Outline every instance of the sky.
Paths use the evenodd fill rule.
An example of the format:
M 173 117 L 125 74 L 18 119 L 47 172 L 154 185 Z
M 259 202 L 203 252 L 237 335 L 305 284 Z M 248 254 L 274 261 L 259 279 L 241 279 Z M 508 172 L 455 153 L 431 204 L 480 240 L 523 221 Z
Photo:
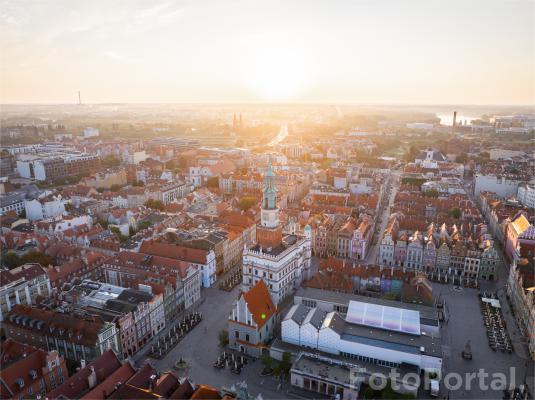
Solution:
M 0 0 L 0 103 L 75 103 L 80 90 L 83 103 L 139 102 L 245 103 L 278 102 L 380 104 L 490 104 L 535 105 L 535 0 L 269 0 L 90 0 Z

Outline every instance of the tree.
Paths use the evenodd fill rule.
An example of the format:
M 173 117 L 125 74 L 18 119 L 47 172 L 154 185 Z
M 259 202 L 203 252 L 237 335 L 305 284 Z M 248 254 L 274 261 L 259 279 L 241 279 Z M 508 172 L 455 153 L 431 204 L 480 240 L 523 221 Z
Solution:
M 438 198 L 439 194 L 438 190 L 433 188 L 428 190 L 423 193 L 424 196 L 434 198 Z
M 115 235 L 119 240 L 122 243 L 126 242 L 128 240 L 128 236 L 123 235 L 118 227 L 114 226 L 109 228 L 110 231 L 115 234 Z
M 254 205 L 255 205 L 257 201 L 256 198 L 255 198 L 251 196 L 244 196 L 240 198 L 239 203 L 238 205 L 241 210 L 246 211 Z
M 20 265 L 27 263 L 38 263 L 45 267 L 49 265 L 55 265 L 55 261 L 53 257 L 40 252 L 36 250 L 32 250 L 27 253 L 23 255 L 20 259 L 21 262 Z
M 266 353 L 262 355 L 261 361 L 264 368 L 262 372 L 264 373 L 268 373 L 272 372 L 273 369 L 272 368 L 273 361 L 269 353 Z
M 20 259 L 18 255 L 13 251 L 9 251 L 6 255 L 2 257 L 2 261 L 3 265 L 9 269 L 12 269 L 20 265 Z
M 402 178 L 401 183 L 404 184 L 417 185 L 415 186 L 421 187 L 422 184 L 426 182 L 426 179 L 421 178 L 417 178 L 407 177 L 406 178 Z
M 450 216 L 456 219 L 458 219 L 461 217 L 462 213 L 460 209 L 456 207 L 452 208 L 451 208 L 448 213 L 449 215 Z
M 321 169 L 327 169 L 331 166 L 332 162 L 330 159 L 324 159 L 321 163 L 319 167 Z
M 145 220 L 143 221 L 139 221 L 137 224 L 137 229 L 139 230 L 143 230 L 147 228 L 151 225 L 150 221 Z
M 223 329 L 223 330 L 220 331 L 218 337 L 219 342 L 219 346 L 223 348 L 227 346 L 229 342 L 229 340 L 228 331 L 227 331 Z
M 419 152 L 418 148 L 414 145 L 411 145 L 408 150 L 405 156 L 405 160 L 411 162 L 409 161 L 414 161 Z
M 170 160 L 165 163 L 165 168 L 170 170 L 174 170 L 176 167 L 175 161 L 174 160 Z
M 165 207 L 163 203 L 159 200 L 150 199 L 146 201 L 144 205 L 149 208 L 151 209 L 155 209 L 163 212 L 165 209 Z
M 104 157 L 101 161 L 101 165 L 106 168 L 110 168 L 119 166 L 121 163 L 115 156 L 111 155 Z
M 280 363 L 280 372 L 285 375 L 288 375 L 290 371 L 292 363 L 291 362 L 291 353 L 289 352 L 284 352 L 282 356 L 282 359 Z
M 2 261 L 3 265 L 9 269 L 12 269 L 24 264 L 29 263 L 37 263 L 45 267 L 49 265 L 55 265 L 55 259 L 50 256 L 33 249 L 28 252 L 20 257 L 13 251 L 9 251 L 6 255 L 2 257 Z
M 219 179 L 216 175 L 216 177 L 212 177 L 208 178 L 207 182 L 207 186 L 213 188 L 219 188 Z
M 182 169 L 184 169 L 186 168 L 188 163 L 186 158 L 184 157 L 179 157 L 178 160 L 179 167 Z
M 458 156 L 457 154 L 455 161 L 459 163 L 463 163 L 463 164 L 467 162 L 468 160 L 468 156 L 465 152 L 461 152 Z

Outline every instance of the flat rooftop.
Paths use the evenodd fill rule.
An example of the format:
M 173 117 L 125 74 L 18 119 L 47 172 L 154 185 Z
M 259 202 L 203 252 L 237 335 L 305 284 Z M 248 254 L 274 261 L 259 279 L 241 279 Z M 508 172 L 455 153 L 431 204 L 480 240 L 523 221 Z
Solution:
M 341 384 L 348 385 L 354 384 L 356 387 L 363 378 L 359 372 L 360 366 L 337 360 L 330 359 L 328 360 L 320 356 L 312 356 L 302 352 L 291 369 L 300 371 L 310 375 L 320 377 L 332 381 L 340 382 Z
M 442 349 L 440 337 L 432 336 L 424 331 L 420 335 L 416 335 L 388 330 L 350 323 L 338 317 L 332 328 L 340 334 L 341 339 L 349 341 L 392 350 L 396 350 L 412 354 L 422 354 L 442 358 Z
M 263 253 L 273 256 L 277 256 L 281 254 L 286 250 L 294 245 L 299 242 L 299 237 L 295 235 L 290 235 L 283 236 L 281 245 L 273 248 L 269 248 L 263 247 L 256 245 L 250 249 L 259 253 L 261 249 Z

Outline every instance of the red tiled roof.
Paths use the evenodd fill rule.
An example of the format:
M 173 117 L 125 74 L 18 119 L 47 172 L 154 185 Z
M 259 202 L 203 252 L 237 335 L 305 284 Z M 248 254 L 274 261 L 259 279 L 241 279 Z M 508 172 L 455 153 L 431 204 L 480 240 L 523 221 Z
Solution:
M 43 350 L 30 347 L 28 347 L 28 353 L 22 355 L 24 356 L 8 366 L 7 367 L 3 361 L 0 371 L 0 395 L 2 399 L 12 398 L 20 391 L 20 387 L 17 383 L 18 378 L 24 380 L 24 386 L 30 386 L 34 380 L 30 375 L 31 369 L 37 373 L 37 378 L 42 377 L 42 371 L 46 364 L 47 352 Z
M 32 280 L 46 273 L 39 263 L 28 263 L 20 266 L 16 268 L 9 270 L 0 269 L 0 285 L 3 286 L 23 278 L 27 281 Z
M 222 398 L 218 390 L 215 388 L 205 385 L 198 385 L 196 389 L 190 398 L 190 399 L 209 400 L 221 400 Z
M 80 398 L 82 399 L 95 400 L 106 399 L 116 390 L 116 386 L 120 383 L 125 382 L 134 375 L 135 371 L 133 367 L 127 362 L 122 365 L 105 378 L 104 380 L 87 393 Z
M 186 261 L 198 264 L 206 264 L 207 260 L 208 251 L 200 249 L 190 248 L 175 244 L 157 242 L 150 240 L 144 240 L 139 251 L 143 253 L 156 256 L 156 255 L 173 259 Z
M 112 350 L 108 350 L 84 368 L 78 371 L 57 388 L 47 394 L 47 397 L 51 399 L 55 399 L 61 396 L 70 399 L 79 398 L 83 393 L 89 389 L 89 385 L 88 378 L 93 368 L 97 376 L 97 381 L 100 376 L 100 382 L 111 375 L 111 374 L 122 366 L 119 360 Z
M 243 294 L 248 308 L 252 315 L 254 321 L 260 330 L 265 324 L 277 311 L 267 287 L 263 280 L 259 280 L 251 289 Z

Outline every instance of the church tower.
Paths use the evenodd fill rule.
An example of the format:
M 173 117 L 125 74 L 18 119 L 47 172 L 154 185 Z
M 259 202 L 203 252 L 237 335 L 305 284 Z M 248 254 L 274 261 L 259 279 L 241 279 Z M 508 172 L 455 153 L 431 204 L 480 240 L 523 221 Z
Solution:
M 279 209 L 277 206 L 277 190 L 275 184 L 275 175 L 273 171 L 271 161 L 270 161 L 267 172 L 264 177 L 264 187 L 262 197 L 261 224 L 257 228 L 257 239 L 258 243 L 261 247 L 272 248 L 279 246 L 282 241 L 282 228 L 279 221 Z

